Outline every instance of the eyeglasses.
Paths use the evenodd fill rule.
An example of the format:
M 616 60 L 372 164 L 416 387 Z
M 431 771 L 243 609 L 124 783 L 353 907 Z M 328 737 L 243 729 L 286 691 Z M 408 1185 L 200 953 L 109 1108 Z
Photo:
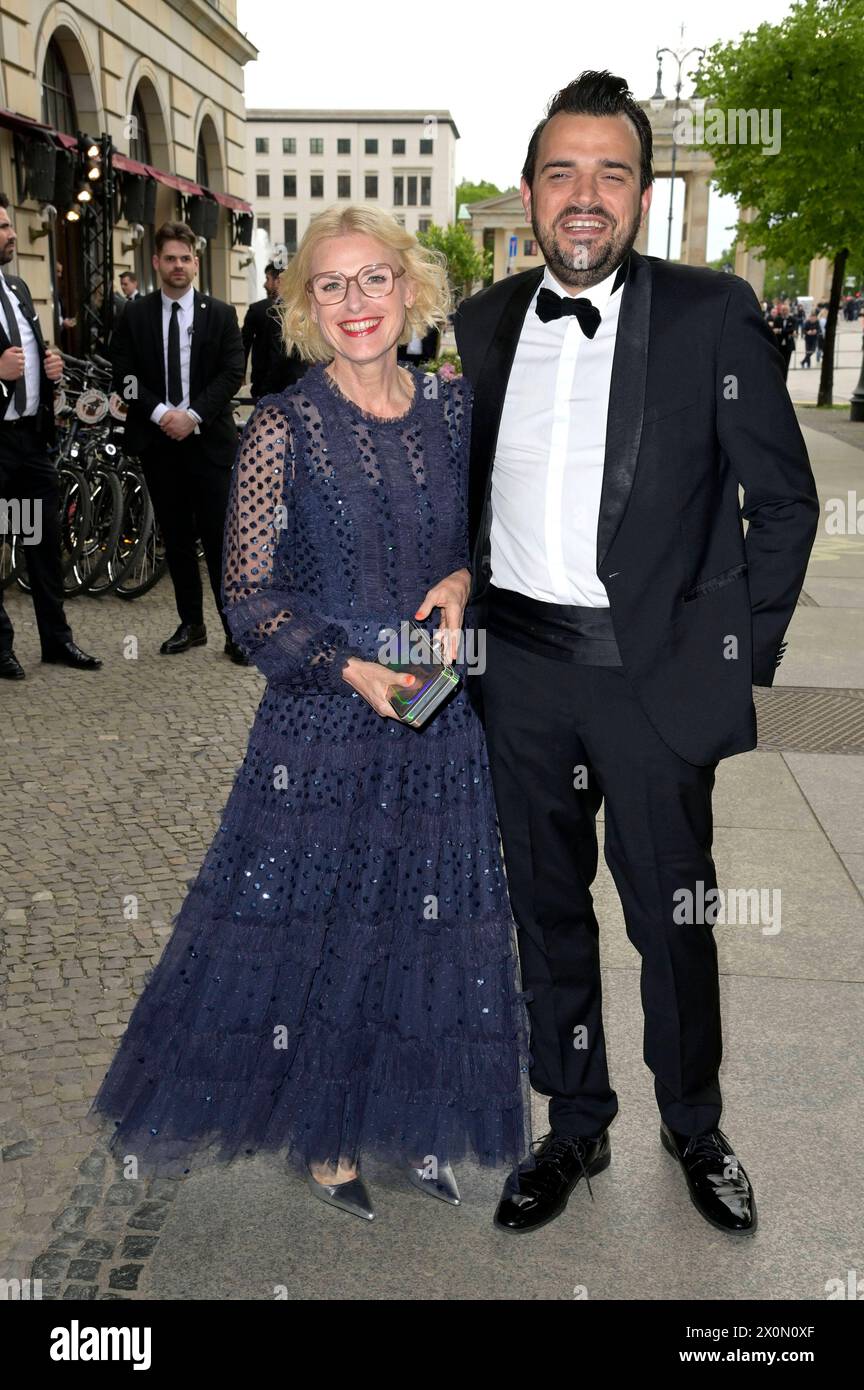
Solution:
M 405 266 L 395 272 L 390 265 L 383 263 L 363 267 L 356 275 L 348 277 L 340 273 L 326 272 L 315 275 L 307 281 L 305 287 L 320 305 L 334 305 L 340 303 L 345 299 L 350 284 L 356 281 L 361 292 L 367 297 L 374 298 L 384 297 L 392 293 L 396 279 L 405 273 Z

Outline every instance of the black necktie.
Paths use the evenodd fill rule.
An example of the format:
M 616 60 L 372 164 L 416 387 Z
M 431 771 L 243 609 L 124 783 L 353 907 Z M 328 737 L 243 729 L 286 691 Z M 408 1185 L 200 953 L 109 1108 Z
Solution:
M 175 300 L 172 305 L 168 334 L 168 356 L 167 360 L 168 380 L 168 400 L 171 405 L 178 406 L 183 398 L 180 358 L 179 303 Z
M 14 308 L 6 291 L 5 277 L 0 273 L 0 302 L 4 310 L 8 326 L 7 330 L 10 342 L 13 346 L 22 347 L 20 332 Z M 23 375 L 14 382 L 14 403 L 19 416 L 26 414 L 27 398 L 25 379 Z
M 568 315 L 575 315 L 585 336 L 593 338 L 602 321 L 599 309 L 583 296 L 575 297 L 567 296 L 561 297 L 545 287 L 539 291 L 535 308 L 537 315 L 544 323 Z

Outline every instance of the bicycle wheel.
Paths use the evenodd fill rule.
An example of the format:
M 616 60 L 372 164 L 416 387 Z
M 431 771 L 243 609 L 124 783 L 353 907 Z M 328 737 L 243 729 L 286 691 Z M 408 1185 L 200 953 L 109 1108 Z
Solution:
M 134 560 L 126 574 L 116 585 L 115 592 L 121 599 L 132 600 L 146 593 L 155 586 L 167 571 L 167 562 L 164 551 L 164 543 L 158 523 L 154 521 L 146 542 L 136 549 Z
M 60 552 L 65 596 L 71 596 L 79 592 L 81 586 L 74 569 L 77 558 L 81 552 L 91 524 L 91 510 L 90 491 L 82 469 L 64 462 L 58 469 L 60 500 Z M 23 544 L 19 536 L 13 536 L 11 550 L 12 573 L 19 587 L 30 593 L 30 586 L 26 565 L 27 546 Z
M 139 547 L 146 544 L 153 526 L 154 518 L 153 509 L 142 470 L 133 462 L 122 460 L 118 466 L 118 475 L 123 495 L 123 515 L 119 539 L 105 571 L 90 584 L 88 591 L 99 596 L 112 591 L 123 580 L 133 567 Z
M 83 547 L 75 563 L 74 570 L 80 580 L 81 588 L 85 590 L 105 572 L 118 544 L 123 523 L 123 493 L 121 483 L 113 465 L 106 466 L 100 464 L 86 472 L 89 480 L 92 511 L 91 524 Z

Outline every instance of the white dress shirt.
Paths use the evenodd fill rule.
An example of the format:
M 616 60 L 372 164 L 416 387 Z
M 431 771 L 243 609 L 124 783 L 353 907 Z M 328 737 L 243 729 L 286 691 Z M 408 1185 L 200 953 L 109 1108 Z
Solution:
M 622 287 L 611 293 L 618 267 L 605 280 L 577 294 L 585 296 L 601 312 L 601 323 L 593 339 L 586 337 L 576 317 L 569 315 L 543 323 L 535 311 L 537 295 L 544 286 L 560 297 L 573 294 L 556 280 L 547 267 L 525 316 L 507 388 L 493 466 L 491 489 L 491 578 L 496 587 L 516 591 L 542 601 L 587 607 L 609 607 L 606 590 L 597 574 L 597 536 L 603 473 L 609 393 Z
M 200 433 L 199 427 L 201 418 L 196 412 L 189 410 L 190 394 L 189 378 L 194 311 L 194 285 L 190 287 L 180 299 L 172 299 L 161 290 L 162 308 L 162 333 L 164 377 L 167 391 L 168 373 L 168 336 L 173 304 L 179 304 L 180 371 L 183 394 L 181 402 L 176 405 L 165 402 L 158 404 L 151 413 L 150 419 L 157 425 L 167 410 L 176 409 L 186 410 L 197 421 L 195 433 Z
M 25 316 L 17 295 L 4 275 L 4 289 L 14 312 L 25 357 L 25 365 L 24 378 L 27 396 L 25 415 L 29 417 L 38 414 L 41 386 L 41 355 L 38 342 L 28 320 Z M 20 418 L 14 400 L 14 380 L 4 383 L 11 397 L 4 417 L 6 421 Z M 3 315 L 7 334 L 10 338 L 7 316 L 4 310 Z

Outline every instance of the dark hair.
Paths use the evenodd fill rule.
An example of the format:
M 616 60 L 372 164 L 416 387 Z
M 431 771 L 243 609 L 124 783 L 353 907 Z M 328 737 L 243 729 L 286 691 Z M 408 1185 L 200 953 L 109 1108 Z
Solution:
M 538 123 L 530 139 L 522 175 L 529 187 L 533 187 L 535 168 L 541 134 L 549 120 L 558 113 L 585 114 L 598 117 L 622 114 L 628 117 L 636 128 L 641 147 L 640 188 L 643 193 L 653 182 L 651 125 L 645 112 L 635 100 L 624 79 L 605 71 L 585 71 L 555 95 L 548 105 L 545 118 Z
M 265 275 L 268 275 L 272 277 L 278 277 L 281 273 L 282 267 L 276 265 L 273 261 L 266 263 L 265 270 Z
M 4 192 L 0 192 L 0 209 L 8 210 L 10 204 L 8 196 Z
M 191 227 L 182 222 L 165 222 L 160 226 L 155 235 L 155 246 L 157 253 L 161 254 L 164 244 L 169 240 L 177 240 L 186 244 L 195 253 L 197 237 Z
M 136 284 L 139 282 L 137 274 L 134 271 L 125 269 L 119 273 L 119 280 L 128 279 L 134 280 Z

